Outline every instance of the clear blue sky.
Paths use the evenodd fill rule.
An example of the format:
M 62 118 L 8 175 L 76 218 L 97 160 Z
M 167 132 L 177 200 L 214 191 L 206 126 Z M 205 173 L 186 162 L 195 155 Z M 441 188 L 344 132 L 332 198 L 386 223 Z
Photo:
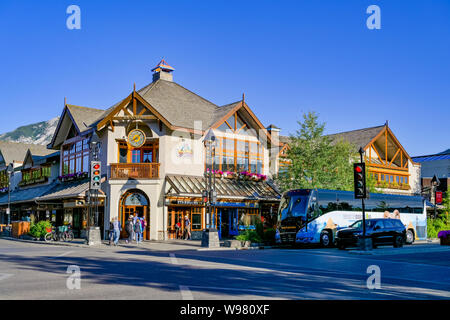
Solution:
M 65 95 L 71 104 L 93 107 L 106 108 L 128 95 L 134 82 L 139 88 L 151 82 L 151 69 L 163 56 L 175 69 L 174 80 L 191 90 L 219 105 L 239 100 L 244 92 L 248 103 L 265 125 L 273 123 L 282 128 L 282 134 L 293 133 L 303 112 L 316 111 L 326 124 L 326 132 L 331 133 L 384 124 L 386 120 L 410 155 L 432 154 L 450 148 L 450 0 L 418 1 L 367 1 L 363 0 L 327 1 L 234 1 L 230 0 L 188 1 L 115 1 L 77 0 L 69 1 L 1 0 L 0 5 L 0 88 L 1 104 L 0 132 L 9 131 L 21 125 L 49 119 L 61 114 Z M 66 7 L 76 3 L 81 9 L 81 30 L 67 30 L 66 25 Z M 381 9 L 381 30 L 368 30 L 366 26 L 366 7 L 376 3 Z

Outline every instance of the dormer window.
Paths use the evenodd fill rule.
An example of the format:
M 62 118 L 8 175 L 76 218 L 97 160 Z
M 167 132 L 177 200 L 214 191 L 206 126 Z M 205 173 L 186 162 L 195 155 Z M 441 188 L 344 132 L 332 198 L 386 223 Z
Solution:
M 89 154 L 90 152 L 89 147 L 89 143 L 88 139 L 84 139 L 68 144 L 64 145 L 62 151 L 62 165 L 63 163 L 62 172 L 63 175 L 76 173 L 81 172 L 88 172 L 89 168 Z

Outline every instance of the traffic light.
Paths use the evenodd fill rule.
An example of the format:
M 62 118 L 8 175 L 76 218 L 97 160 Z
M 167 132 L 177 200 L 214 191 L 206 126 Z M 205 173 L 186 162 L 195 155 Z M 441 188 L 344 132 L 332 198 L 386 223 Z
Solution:
M 202 193 L 202 201 L 205 205 L 208 201 L 208 192 L 205 190 L 203 190 Z
M 354 191 L 355 199 L 363 199 L 367 197 L 366 184 L 365 167 L 365 163 L 355 163 L 354 166 Z
M 90 178 L 91 176 L 90 183 L 90 189 L 93 190 L 99 190 L 101 186 L 101 162 L 99 161 L 91 161 L 91 165 Z

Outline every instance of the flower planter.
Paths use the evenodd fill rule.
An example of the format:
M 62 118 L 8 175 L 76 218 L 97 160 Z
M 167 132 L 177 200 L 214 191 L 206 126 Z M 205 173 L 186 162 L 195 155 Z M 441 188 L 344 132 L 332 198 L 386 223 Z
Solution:
M 450 245 L 450 230 L 444 230 L 446 231 L 441 231 L 438 233 L 438 237 L 440 240 L 440 244 L 443 245 Z

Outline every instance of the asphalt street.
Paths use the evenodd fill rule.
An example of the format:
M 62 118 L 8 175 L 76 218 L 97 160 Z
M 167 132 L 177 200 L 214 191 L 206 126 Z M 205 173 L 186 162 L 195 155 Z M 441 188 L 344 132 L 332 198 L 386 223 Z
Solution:
M 438 246 L 422 246 L 423 250 L 408 253 L 409 248 L 389 249 L 374 255 L 358 255 L 335 249 L 278 249 L 256 250 L 198 250 L 194 247 L 179 245 L 172 247 L 156 243 L 138 247 L 134 245 L 104 246 L 94 248 L 71 246 L 63 246 L 29 243 L 0 239 L 0 299 L 166 299 L 183 300 L 225 299 L 229 300 L 296 299 L 450 299 L 450 250 L 444 250 Z M 367 282 L 372 273 L 367 271 L 370 265 L 380 269 L 380 289 L 368 289 Z M 79 270 L 79 274 L 72 271 Z

